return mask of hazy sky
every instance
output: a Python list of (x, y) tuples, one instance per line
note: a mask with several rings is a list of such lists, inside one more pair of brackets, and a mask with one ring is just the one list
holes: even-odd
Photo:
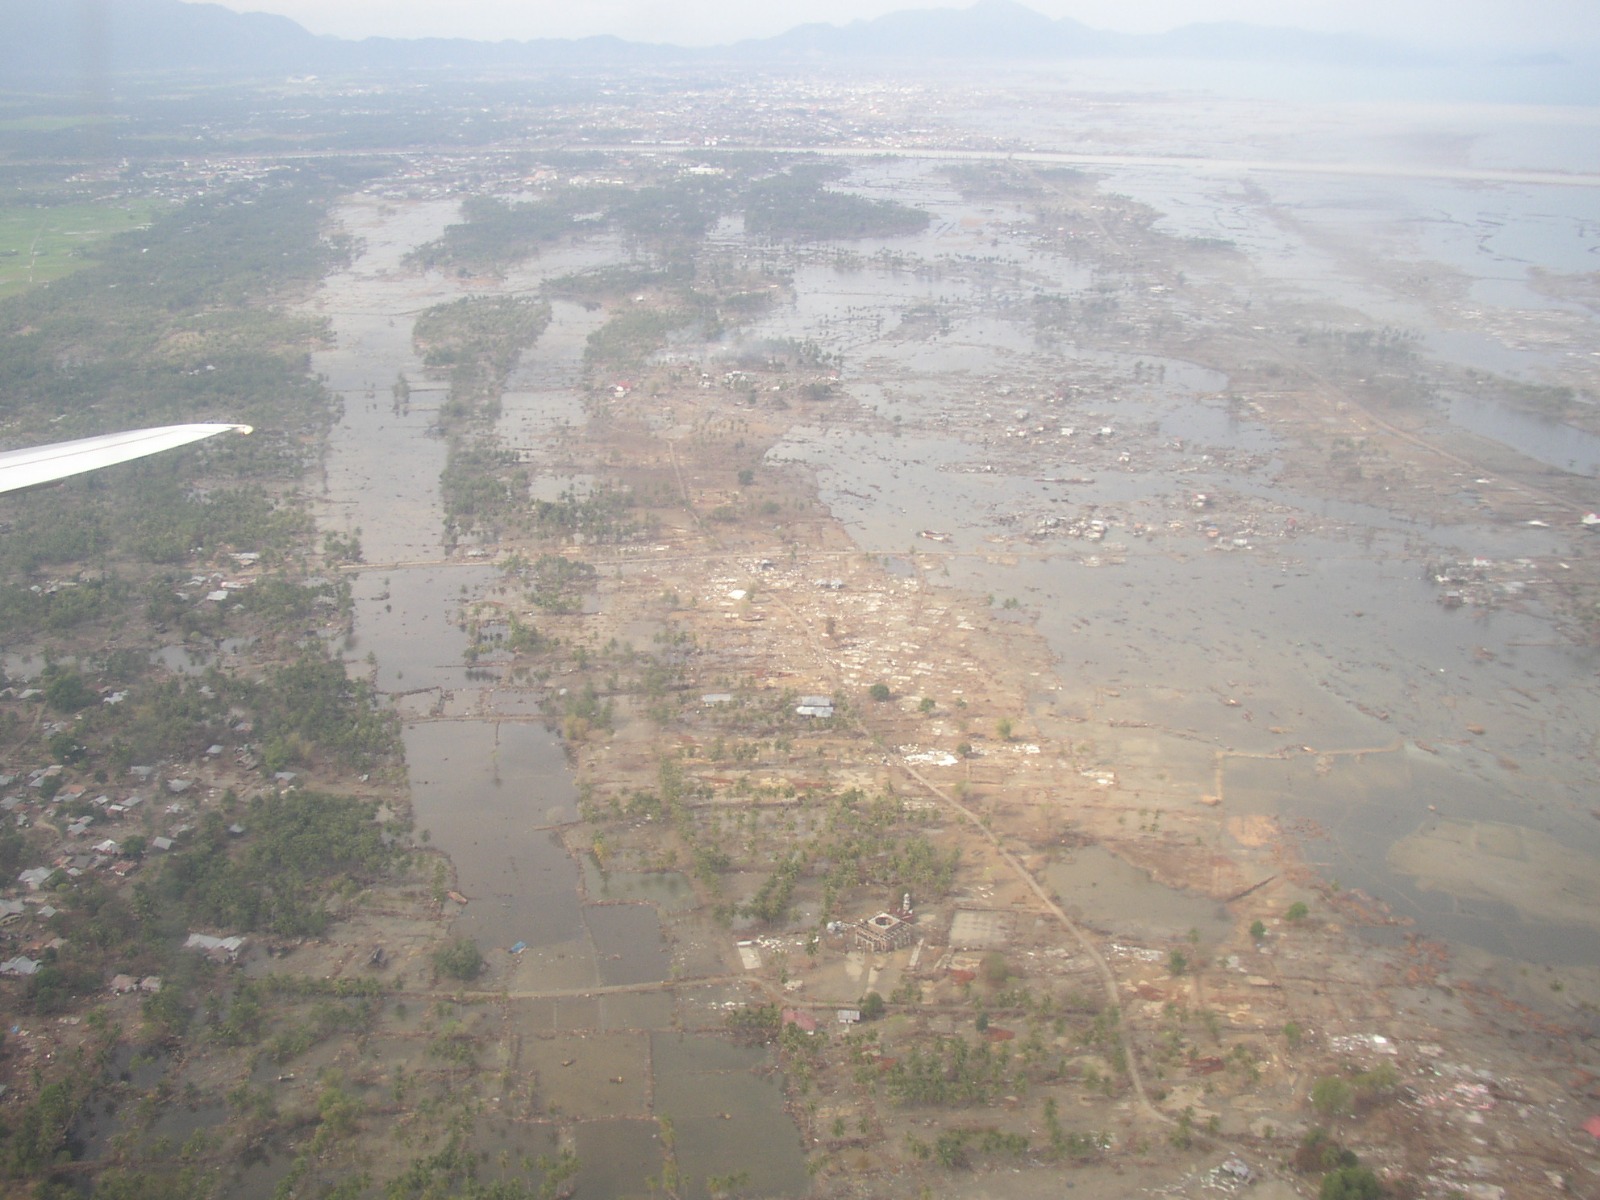
[[(402, 37), (455, 36), (479, 39), (571, 37), (608, 33), (634, 40), (703, 45), (771, 35), (808, 20), (839, 24), (900, 9), (968, 6), (972, 0), (772, 0), (762, 4), (732, 0), (220, 0), (229, 9), (284, 14), (315, 33), (354, 38), (375, 35)], [(1375, 34), (1427, 44), (1481, 45), (1506, 49), (1600, 41), (1600, 0), (1033, 0), (1028, 6), (1050, 17), (1069, 16), (1095, 28), (1132, 32), (1158, 32), (1196, 21), (1239, 20), (1262, 24)]]

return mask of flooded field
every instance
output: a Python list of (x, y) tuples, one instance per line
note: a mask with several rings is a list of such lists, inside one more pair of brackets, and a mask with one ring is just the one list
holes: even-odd
[[(366, 559), (382, 565), (361, 572), (355, 584), (356, 627), (344, 650), (353, 664), (367, 668), (403, 717), (413, 816), (425, 840), (445, 852), (453, 869), (452, 932), (481, 946), (489, 969), (480, 985), (518, 998), (503, 1019), (483, 1015), (475, 1027), (483, 1036), (521, 1046), (522, 1067), (555, 1120), (491, 1122), (476, 1133), (479, 1149), (513, 1178), (538, 1177), (532, 1163), (569, 1139), (583, 1165), (579, 1183), (585, 1196), (643, 1196), (663, 1170), (662, 1121), (677, 1122), (687, 1179), (743, 1170), (773, 1193), (797, 1191), (805, 1169), (778, 1078), (764, 1071), (761, 1051), (718, 1054), (719, 1040), (673, 1037), (659, 1052), (672, 1058), (666, 1076), (652, 1063), (652, 1029), (682, 1028), (683, 1016), (665, 995), (594, 995), (595, 989), (662, 984), (673, 971), (659, 913), (681, 909), (693, 894), (670, 874), (585, 875), (559, 834), (577, 818), (575, 785), (560, 742), (541, 720), (537, 694), (467, 666), (463, 605), (490, 590), (499, 572), (447, 552), (437, 486), (445, 446), (431, 432), (439, 394), (420, 383), (404, 411), (390, 399), (389, 385), (398, 375), (426, 379), (410, 342), (411, 323), (423, 308), (464, 294), (456, 283), (400, 269), (399, 259), (455, 217), (454, 205), (421, 206), (394, 212), (356, 203), (343, 212), (347, 228), (365, 239), (366, 251), (348, 274), (330, 279), (316, 304), (331, 321), (337, 347), (317, 355), (316, 367), (344, 400), (345, 412), (327, 462), (325, 504), (327, 526), (359, 535)], [(537, 356), (529, 356), (504, 400), (506, 441), (534, 454), (583, 414), (575, 393), (585, 336), (602, 321), (577, 305), (558, 303)], [(537, 275), (515, 281), (508, 289), (536, 287), (541, 276), (606, 261), (604, 245), (546, 257)], [(752, 1136), (769, 1148), (763, 1157), (748, 1153)], [(694, 1024), (715, 1023), (715, 1011), (692, 1018)]]
[[(1398, 858), (1383, 851), (1422, 826), (1484, 811), (1596, 862), (1600, 829), (1591, 818), (1592, 714), (1600, 709), (1595, 653), (1562, 644), (1542, 581), (1582, 530), (1509, 527), (1505, 519), (1429, 507), (1354, 505), (1284, 485), (1278, 469), (1282, 443), (1270, 420), (1227, 403), (1228, 379), (1194, 364), (1131, 353), (1090, 355), (1035, 335), (1024, 304), (1029, 290), (1074, 277), (1070, 263), (1033, 246), (978, 312), (949, 281), (927, 282), (917, 300), (941, 305), (938, 328), (911, 328), (904, 280), (894, 279), (875, 307), (853, 274), (852, 320), (887, 330), (877, 342), (806, 319), (803, 302), (769, 328), (847, 351), (846, 375), (878, 426), (801, 428), (769, 457), (812, 468), (830, 508), (870, 552), (913, 551), (927, 573), (970, 590), (1019, 601), (1055, 650), (1061, 675), (1038, 693), (1040, 707), (1091, 719), (1097, 749), (1134, 806), (1188, 803), (1217, 783), (1231, 808), (1315, 817), (1338, 850), (1307, 852), (1343, 883), (1383, 899), (1425, 933), (1548, 962), (1592, 962), (1600, 921), (1570, 904), (1489, 907), (1483, 895), (1450, 890), (1461, 872), (1420, 870), (1428, 838)], [(1519, 452), (1581, 476), (1595, 477), (1594, 436), (1479, 401), (1455, 402), (1441, 415)], [(1517, 609), (1443, 611), (1423, 565), (1456, 556), (1522, 562)], [(1545, 245), (1546, 261), (1580, 268), (1589, 252), (1596, 189), (1558, 189), (1524, 198), (1566, 242)], [(1248, 244), (1269, 273), (1253, 285), (1256, 304), (1319, 302), (1343, 286), (1332, 266), (1303, 258), (1285, 275), (1286, 249)], [(975, 215), (936, 226), (931, 240), (887, 242), (881, 250), (933, 259), (960, 253), (978, 222), (987, 233), (1021, 221), (1021, 212)], [(957, 205), (930, 170), (916, 192), (903, 165), (886, 178), (864, 167), (853, 178), (936, 210)], [(1252, 186), (1252, 205), (1296, 212), (1296, 226), (1275, 233), (1306, 253), (1326, 234), (1294, 199)], [(1490, 276), (1509, 260), (1498, 252), (1452, 257), (1413, 231), (1409, 252)], [(1112, 169), (1099, 185), (1182, 214), (1172, 195)], [(1269, 789), (1261, 758), (1289, 754), (1296, 777)], [(1276, 228), (1258, 213), (1237, 216), (1237, 232)], [(1425, 760), (1409, 770), (1385, 771), (1373, 765), (1399, 756)], [(1192, 203), (1221, 204), (1228, 186), (1192, 195)], [(1419, 879), (1449, 899), (1418, 903)], [(943, 545), (917, 541), (928, 527), (949, 534)], [(1098, 520), (1093, 541), (1065, 535)], [(1347, 288), (1339, 303), (1358, 305), (1367, 295)], [(1458, 203), (1433, 184), (1432, 204)]]
[[(721, 341), (674, 340), (652, 367), (695, 366), (704, 391), (760, 347), (808, 343), (840, 358), (836, 394), (783, 407), (787, 428), (756, 466), (811, 491), (840, 539), (804, 563), (724, 548), (696, 559), (700, 594), (676, 595), (670, 542), (601, 552), (602, 576), (660, 590), (665, 608), (721, 617), (728, 677), (804, 688), (816, 666), (762, 661), (749, 577), (819, 628), (806, 645), (840, 689), (884, 688), (930, 716), (924, 741), (901, 749), (929, 778), (946, 769), (1003, 820), (1017, 790), (1041, 798), (1037, 895), (1071, 924), (1140, 946), (1228, 944), (1241, 936), (1228, 902), (1289, 874), (1297, 893), (1360, 906), (1359, 935), (1391, 947), (1413, 934), (1482, 952), (1514, 967), (1589, 968), (1600, 953), (1600, 835), (1592, 794), (1600, 663), (1565, 600), (1562, 574), (1594, 565), (1572, 501), (1600, 472), (1595, 435), (1510, 403), (1518, 388), (1592, 386), (1594, 308), (1552, 296), (1546, 276), (1588, 269), (1600, 189), (1520, 183), (1484, 196), (1469, 182), (1097, 164), (1094, 178), (1064, 181), (1094, 221), (1073, 230), (1036, 219), (1050, 192), (999, 196), (931, 159), (852, 161), (843, 189), (923, 207), (934, 219), (921, 235), (820, 246), (764, 246), (726, 218), (711, 243), (729, 261), (781, 263), (783, 301)], [(712, 1036), (726, 1007), (755, 993), (729, 981), (817, 951), (792, 932), (742, 942), (761, 875), (731, 871), (716, 923), (687, 873), (570, 847), (581, 805), (563, 741), (547, 725), (563, 685), (468, 661), (467, 606), (506, 593), (493, 546), (446, 547), (438, 498), (437, 390), (411, 348), (410, 324), (423, 307), (475, 291), (535, 295), (545, 280), (636, 254), (610, 235), (567, 241), (493, 284), (403, 270), (399, 257), (454, 219), (453, 205), (354, 203), (342, 215), (366, 249), (317, 301), (338, 339), (315, 363), (345, 404), (326, 470), (325, 527), (359, 534), (365, 558), (346, 660), (371, 674), (402, 715), (415, 823), (449, 859), (452, 929), (482, 947), (498, 1007), (477, 1017), (542, 1113), (481, 1130), (482, 1148), (575, 1146), (581, 1196), (641, 1196), (670, 1163), (698, 1196), (715, 1176), (744, 1171), (756, 1195), (806, 1191), (804, 1146), (768, 1053)], [(495, 432), (533, 470), (535, 500), (587, 493), (600, 474), (571, 447), (600, 409), (584, 381), (584, 348), (609, 312), (558, 298), (549, 326), (512, 375)], [(1044, 650), (1000, 736), (971, 727), (938, 629), (970, 631), (973, 611), (1036, 634)], [(659, 434), (639, 456), (689, 500), (673, 446), (704, 432), (628, 381), (595, 380), (596, 390), (642, 407)], [(921, 944), (907, 965), (853, 953), (812, 973), (840, 993), (913, 980)], [(1401, 325), (1404, 353), (1370, 366), (1330, 329)], [(1019, 890), (997, 899), (996, 866), (925, 920), (1033, 902)], [(1370, 456), (1364, 431), (1449, 445), (1426, 469)], [(762, 834), (817, 836), (822, 816), (778, 807), (742, 827), (752, 854)], [(762, 782), (776, 796), (807, 776), (772, 740)], [(612, 637), (642, 647), (666, 628), (658, 608)], [(1037, 961), (1061, 959), (1040, 916), (1019, 943)], [(1113, 973), (1092, 956), (1073, 965), (1091, 990)], [(411, 407), (392, 404), (388, 387), (402, 373), (413, 383)], [(1500, 480), (1475, 454), (1541, 483)], [(795, 908), (797, 928), (824, 915), (808, 898)], [(1381, 405), (1416, 385), (1429, 402)], [(598, 583), (583, 611), (607, 616)], [(1038, 754), (1037, 780), (1010, 761)]]

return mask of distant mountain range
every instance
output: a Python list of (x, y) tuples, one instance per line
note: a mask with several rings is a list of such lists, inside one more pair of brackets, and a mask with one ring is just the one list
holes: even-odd
[(177, 0), (0, 0), (7, 37), (0, 42), (0, 79), (35, 79), (54, 76), (100, 77), (172, 71), (240, 76), (438, 68), (488, 68), (676, 64), (736, 59), (774, 63), (860, 60), (1035, 60), (1119, 56), (1400, 64), (1425, 61), (1414, 49), (1370, 39), (1234, 24), (1192, 25), (1161, 35), (1124, 35), (1095, 30), (1072, 20), (1052, 20), (1012, 0), (983, 0), (969, 8), (908, 10), (843, 26), (807, 24), (777, 36), (704, 49), (638, 43), (612, 37), (487, 42), (462, 39), (340, 39), (315, 36), (288, 18)]
[(0, 0), (6, 37), (0, 41), (0, 81), (98, 79), (157, 72), (213, 73), (233, 77), (431, 69), (537, 69), (740, 62), (771, 64), (884, 61), (1039, 61), (1099, 57), (1149, 57), (1373, 67), (1428, 64), (1430, 57), (1411, 47), (1370, 38), (1231, 23), (1195, 24), (1157, 35), (1129, 35), (1096, 30), (1070, 19), (1052, 20), (1013, 0), (982, 0), (967, 9), (915, 9), (840, 26), (806, 24), (774, 37), (703, 49), (631, 42), (612, 37), (487, 42), (462, 39), (340, 39), (313, 35), (288, 18), (256, 13), (239, 14), (214, 4), (161, 0)]
[(1349, 35), (1324, 34), (1235, 23), (1192, 24), (1164, 34), (1134, 35), (1100, 31), (1068, 18), (1053, 20), (1013, 0), (981, 0), (967, 9), (906, 10), (841, 26), (809, 23), (772, 38), (738, 43), (733, 49), (750, 55), (791, 59), (845, 59), (1044, 60), (1103, 57), (1144, 57), (1398, 65), (1430, 61), (1422, 52), (1400, 44)]

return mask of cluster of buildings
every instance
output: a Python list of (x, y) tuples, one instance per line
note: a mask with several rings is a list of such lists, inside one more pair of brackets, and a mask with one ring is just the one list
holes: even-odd
[[(0, 776), (0, 827), (22, 853), (24, 866), (8, 879), (0, 879), (0, 972), (0, 977), (27, 978), (38, 973), (51, 951), (64, 946), (57, 917), (58, 884), (96, 875), (118, 880), (137, 873), (153, 857), (175, 850), (194, 829), (193, 812), (200, 796), (213, 790), (191, 775), (179, 776), (147, 764), (129, 767), (132, 789), (75, 783), (59, 762)], [(158, 990), (160, 979), (117, 976), (110, 984), (114, 993)], [(40, 689), (25, 687), (0, 690), (0, 698), (35, 705), (41, 701)], [(209, 746), (196, 769), (223, 756), (223, 745)], [(101, 697), (106, 704), (121, 701), (124, 692)], [(202, 952), (211, 953), (214, 947), (196, 946)], [(230, 946), (225, 952), (230, 958), (238, 949)], [(54, 732), (71, 729), (63, 722)], [(248, 746), (235, 754), (249, 756)], [(244, 833), (237, 824), (229, 832)]]

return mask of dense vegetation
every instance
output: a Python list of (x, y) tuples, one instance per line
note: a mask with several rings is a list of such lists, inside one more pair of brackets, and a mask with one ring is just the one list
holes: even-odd
[(657, 791), (639, 791), (609, 807), (591, 806), (587, 814), (592, 820), (661, 821), (676, 833), (688, 852), (690, 873), (714, 891), (720, 889), (719, 876), (735, 865), (735, 844), (743, 843), (745, 855), (767, 865), (770, 872), (745, 904), (720, 906), (723, 917), (742, 915), (770, 925), (786, 922), (798, 888), (808, 879), (822, 892), (819, 920), (826, 922), (856, 904), (884, 905), (908, 891), (928, 901), (944, 896), (951, 888), (960, 859), (958, 849), (941, 850), (918, 826), (925, 822), (925, 813), (907, 811), (894, 796), (869, 797), (857, 788), (815, 805), (819, 826), (810, 837), (788, 830), (783, 838), (758, 838), (749, 824), (758, 820), (755, 814), (735, 820), (713, 810), (696, 808), (696, 795), (676, 763), (665, 759), (659, 766)]
[(364, 770), (399, 752), (398, 718), (383, 706), (369, 681), (348, 678), (343, 660), (308, 651), (292, 663), (270, 667), (261, 681), (242, 684), (235, 691), (256, 715), (266, 769), (307, 763), (315, 753), (324, 753), (351, 769)]
[[(68, 482), (47, 492), (6, 497), (7, 536), (0, 543), (0, 632), (9, 637), (67, 634), (86, 622), (110, 620), (144, 585), (127, 563), (179, 563), (240, 549), (280, 558), (309, 530), (308, 521), (265, 490), (269, 484), (298, 477), (306, 465), (307, 439), (325, 429), (332, 413), (328, 394), (306, 371), (306, 346), (322, 334), (316, 324), (283, 315), (264, 304), (283, 289), (315, 280), (348, 252), (345, 242), (322, 236), (324, 208), (339, 181), (323, 174), (284, 172), (170, 209), (148, 225), (86, 251), (91, 264), (71, 276), (0, 301), (0, 416), (8, 441), (45, 441), (149, 424), (222, 418), (256, 425), (255, 436), (228, 438)], [(35, 590), (35, 573), (68, 564), (97, 574)], [(197, 462), (212, 485), (196, 489)]]
[(449, 377), (452, 403), (469, 406), (476, 392), (495, 395), (523, 351), (535, 341), (550, 321), (549, 305), (525, 296), (467, 297), (428, 309), (416, 320), (412, 336), (428, 367)]
[(303, 467), (302, 454), (286, 445), (288, 435), (325, 426), (328, 405), (321, 388), (305, 371), (307, 343), (320, 332), (315, 325), (259, 307), (259, 298), (317, 278), (348, 252), (345, 241), (322, 237), (321, 224), (334, 181), (291, 172), (223, 195), (199, 199), (159, 217), (149, 227), (118, 236), (91, 251), (93, 267), (0, 302), (0, 414), (22, 434), (84, 435), (104, 430), (107, 420), (138, 425), (222, 417), (259, 425), (263, 436), (228, 446), (217, 460), (236, 475), (280, 475)]
[(760, 237), (801, 241), (899, 236), (921, 232), (932, 219), (928, 212), (890, 200), (877, 200), (827, 189), (814, 173), (793, 172), (760, 181), (749, 188), (744, 206), (746, 231)]
[(464, 275), (496, 273), (509, 265), (536, 254), (540, 245), (554, 240), (575, 228), (575, 217), (589, 201), (586, 193), (570, 188), (530, 202), (510, 202), (490, 196), (469, 196), (462, 204), (462, 221), (448, 226), (442, 236), (409, 253), (407, 264), (427, 269), (450, 269)]
[(468, 297), (429, 309), (416, 320), (412, 338), (429, 368), (448, 377), (449, 392), (439, 420), (450, 446), (440, 485), (449, 534), (453, 539), (476, 530), (491, 535), (501, 525), (521, 513), (527, 502), (528, 478), (515, 455), (500, 447), (492, 432), (506, 380), (521, 354), (536, 341), (550, 320), (550, 305), (526, 297)]
[[(135, 908), (162, 930), (185, 926), (241, 933), (261, 931), (286, 936), (319, 935), (328, 925), (327, 897), (345, 883), (364, 885), (382, 877), (394, 854), (376, 820), (374, 803), (298, 789), (285, 793), (269, 793), (253, 798), (240, 815), (244, 835), (235, 837), (219, 812), (204, 813), (192, 845), (170, 856), (154, 880), (135, 885)], [(230, 840), (242, 843), (237, 854), (231, 853)]]
[[(7, 826), (0, 857), (12, 880), (20, 869), (61, 864), (41, 884), (40, 908), (5, 940), (36, 955), (37, 972), (5, 985), (19, 1015), (76, 1012), (116, 974), (163, 982), (131, 1011), (162, 1042), (216, 1036), (222, 1043), (267, 1020), (251, 988), (240, 989), (211, 1033), (193, 1019), (221, 991), (224, 974), (181, 944), (190, 930), (296, 937), (318, 934), (341, 907), (394, 869), (397, 829), (379, 824), (374, 803), (328, 792), (295, 791), (195, 802), (193, 775), (230, 750), (240, 772), (315, 765), (334, 776), (396, 761), (399, 740), (392, 716), (307, 634), (309, 625), (338, 627), (350, 604), (347, 584), (314, 578), (303, 563), (313, 526), (293, 492), (333, 416), (331, 397), (306, 368), (321, 327), (272, 307), (343, 260), (349, 245), (323, 234), (327, 205), (352, 175), (282, 170), (165, 208), (148, 225), (81, 249), (77, 272), (0, 300), (0, 416), (8, 442), (42, 441), (157, 423), (219, 418), (255, 424), (256, 436), (223, 440), (5, 499), (0, 554), (0, 628), (10, 649), (39, 651), (46, 661), (31, 699), (14, 698), (0, 714), (10, 750), (7, 772), (28, 772), (29, 827)], [(0, 1133), (0, 1170), (8, 1179), (37, 1181), (73, 1149), (67, 1134), (118, 1083), (107, 1056), (134, 1030), (114, 1026), (73, 1051), (64, 1076), (40, 1080)], [(151, 662), (155, 648), (194, 650), (193, 672), (226, 636), (293, 653), (258, 669), (175, 674)], [(97, 1195), (210, 1195), (215, 1185), (191, 1164), (155, 1175), (112, 1169), (97, 1180)], [(105, 818), (112, 798), (128, 806), (108, 847), (62, 840)], [(361, 1015), (328, 999), (307, 1030), (345, 1029)], [(243, 589), (206, 596), (246, 560), (268, 566)]]
[(603, 326), (589, 335), (585, 349), (585, 363), (592, 371), (603, 368), (612, 372), (632, 372), (640, 369), (665, 341), (668, 334), (689, 324), (693, 317), (689, 312), (674, 308), (621, 309)]
[(636, 245), (657, 248), (679, 243), (699, 241), (731, 203), (732, 186), (719, 174), (687, 174), (673, 175), (642, 187), (590, 186), (551, 186), (537, 200), (513, 201), (491, 196), (471, 196), (463, 202), (462, 221), (448, 227), (442, 236), (410, 253), (407, 262), (416, 266), (454, 271), (459, 274), (498, 274), (508, 266), (536, 255), (542, 246), (568, 234), (614, 227)]

